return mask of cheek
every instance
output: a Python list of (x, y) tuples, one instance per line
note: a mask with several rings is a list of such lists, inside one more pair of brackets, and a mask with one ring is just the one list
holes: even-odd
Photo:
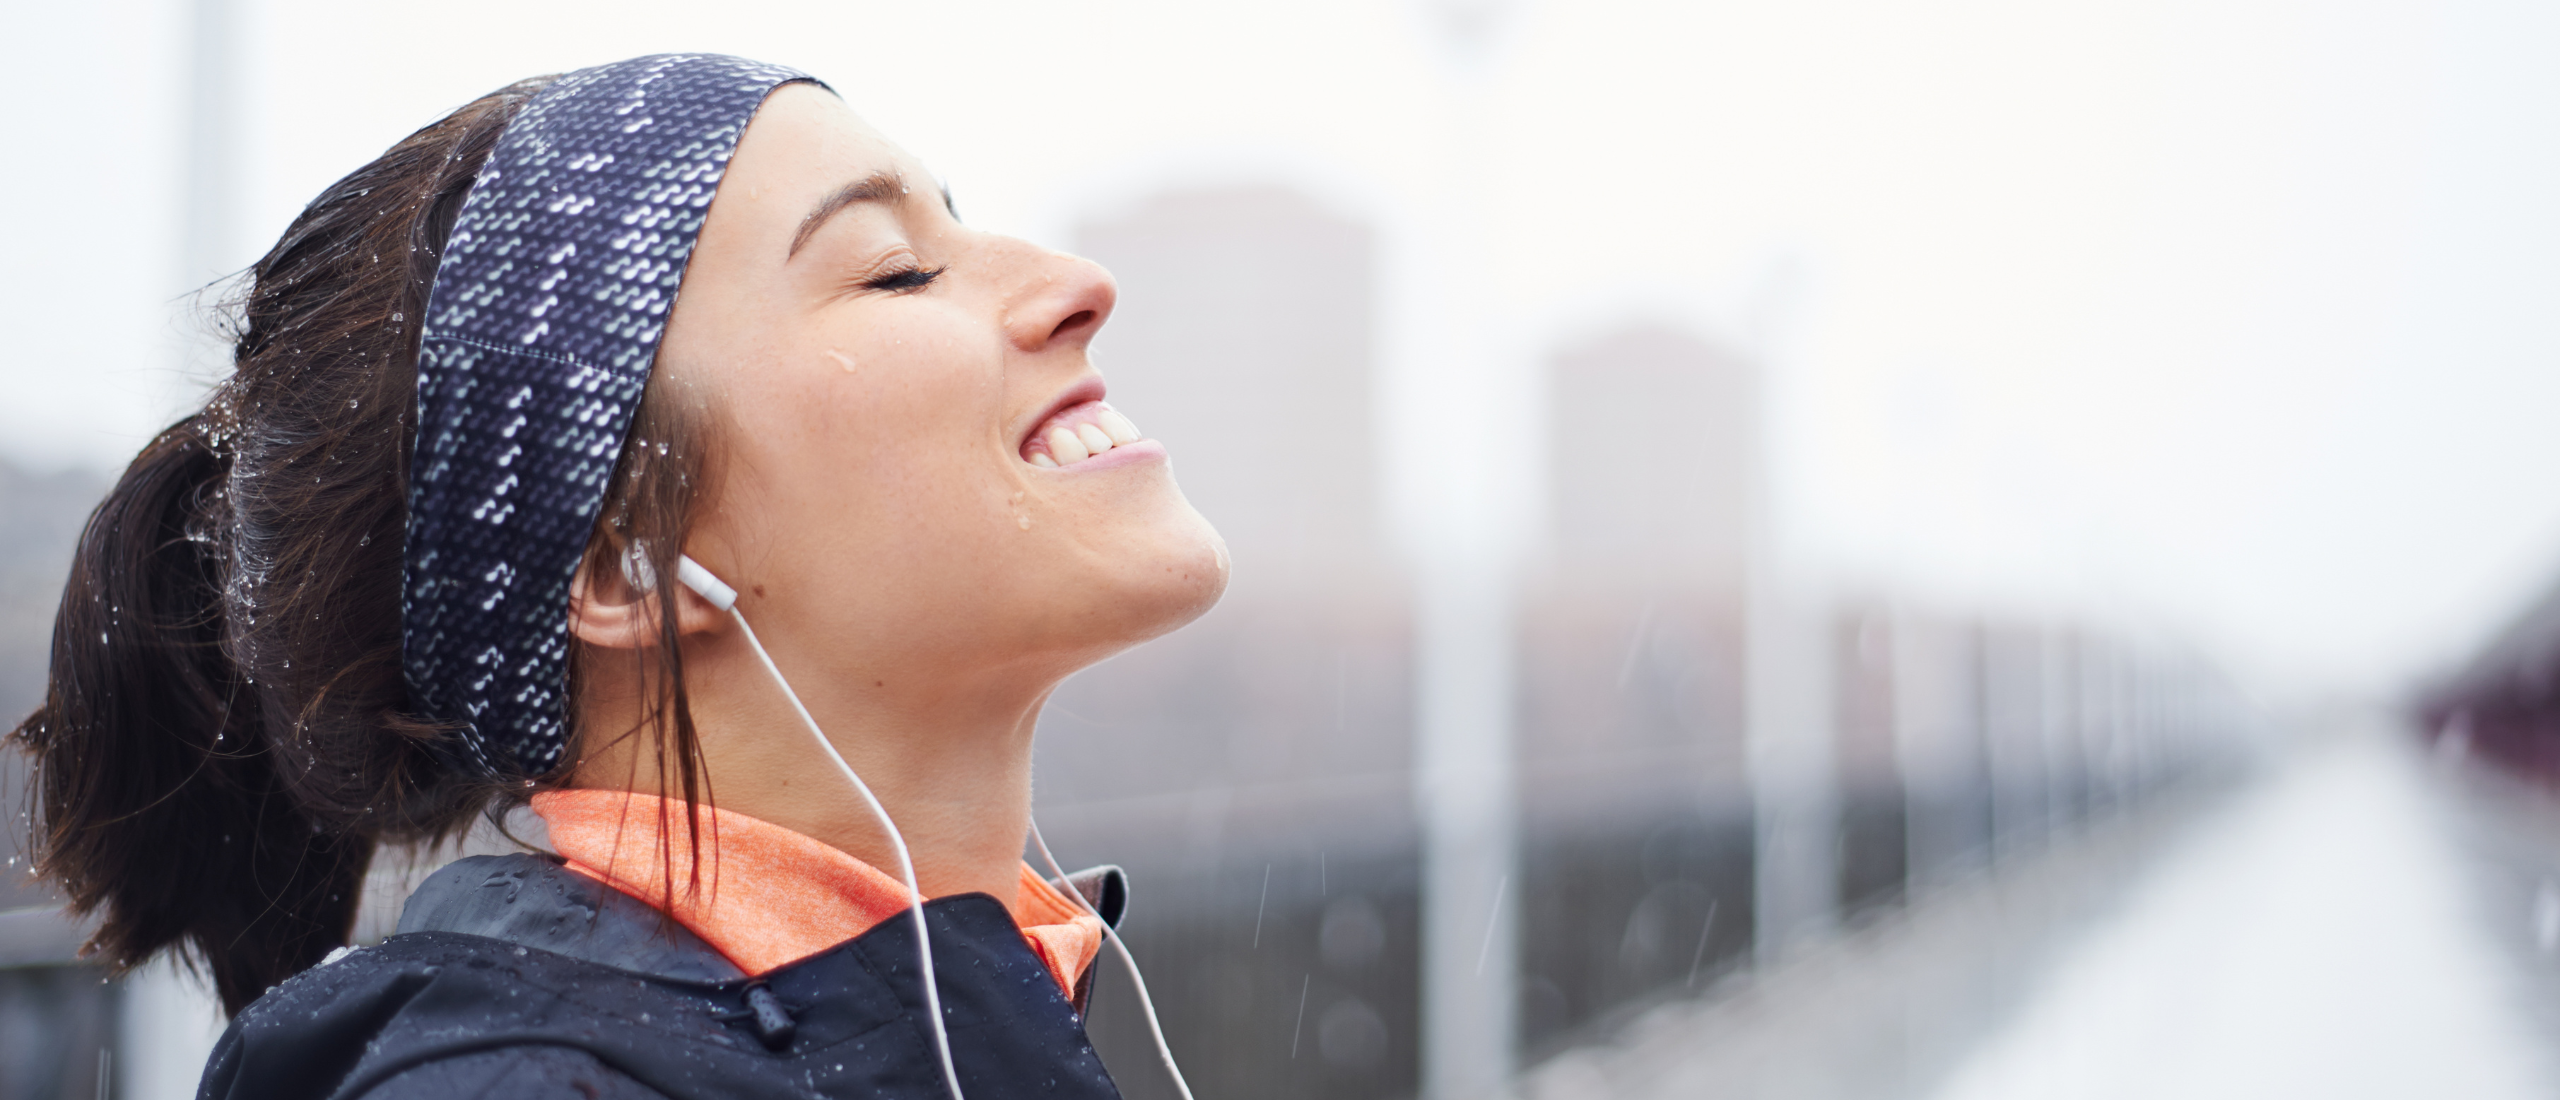
[(829, 339), (823, 332), (795, 347), (773, 369), (779, 383), (767, 397), (777, 425), (789, 425), (788, 447), (841, 473), (891, 477), (903, 467), (930, 469), (983, 449), (999, 418), (1000, 375), (986, 366), (987, 352), (947, 327), (886, 321)]
[(831, 340), (819, 334), (764, 363), (731, 417), (738, 459), (732, 474), (743, 507), (764, 512), (773, 550), (788, 553), (795, 546), (832, 555), (851, 553), (876, 561), (926, 561), (960, 552), (1003, 520), (1004, 470), (991, 456), (1000, 452), (1001, 390), (996, 372), (982, 368), (983, 352), (950, 333), (921, 325), (885, 326)]

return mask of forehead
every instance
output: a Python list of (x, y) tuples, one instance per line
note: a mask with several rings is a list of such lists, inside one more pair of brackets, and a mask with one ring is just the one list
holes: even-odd
[(741, 139), (715, 199), (712, 222), (759, 238), (775, 231), (789, 237), (812, 204), (852, 182), (882, 170), (902, 176), (912, 188), (923, 178), (923, 167), (826, 89), (808, 84), (792, 84), (776, 90), (762, 105)]

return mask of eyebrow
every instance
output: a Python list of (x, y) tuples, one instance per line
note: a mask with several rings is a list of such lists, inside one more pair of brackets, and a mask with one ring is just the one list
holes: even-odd
[(823, 200), (804, 217), (795, 235), (786, 258), (794, 256), (810, 237), (832, 216), (851, 205), (895, 199), (907, 191), (903, 178), (894, 172), (883, 170), (840, 188)]

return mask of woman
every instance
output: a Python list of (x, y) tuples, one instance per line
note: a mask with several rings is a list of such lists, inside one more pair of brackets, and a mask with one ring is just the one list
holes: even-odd
[[(426, 128), (323, 193), (254, 269), (231, 377), (139, 457), (88, 525), (58, 619), (48, 701), (17, 733), (40, 758), (40, 866), (102, 920), (95, 948), (120, 967), (179, 946), (204, 961), (235, 1020), (205, 1077), (208, 1097), (1116, 1096), (1084, 1039), (1079, 1014), (1118, 896), (1111, 876), (1067, 882), (1026, 867), (1032, 729), (1047, 693), (1071, 671), (1199, 616), (1224, 588), (1225, 548), (1174, 487), (1164, 451), (1108, 406), (1086, 347), (1113, 307), (1112, 281), (1094, 264), (963, 227), (922, 167), (802, 74), (733, 58), (675, 54), (505, 88)], [(559, 856), (474, 857), (441, 870), (405, 904), (399, 936), (343, 953), (366, 863), (378, 845), (440, 839), (529, 799)]]

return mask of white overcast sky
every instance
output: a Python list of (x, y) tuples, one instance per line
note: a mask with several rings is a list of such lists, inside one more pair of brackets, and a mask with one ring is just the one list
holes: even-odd
[[(1522, 5), (1484, 93), (1483, 290), (1511, 341), (1536, 346), (1623, 316), (1666, 315), (1767, 353), (1777, 377), (1778, 488), (1792, 542), (1841, 584), (1972, 604), (2084, 606), (2181, 630), (2270, 684), (2387, 690), (2454, 657), (2560, 566), (2560, 93), (2560, 8), (2520, 2), (1821, 0), (1759, 4), (1549, 0)], [(1409, 5), (1373, 0), (947, 3), (462, 0), (396, 5), (327, 0), (241, 0), (248, 79), (237, 262), (246, 263), (318, 189), (412, 128), (507, 80), (647, 52), (694, 48), (746, 54), (812, 70), (950, 179), (972, 221), (1064, 245), (1076, 220), (1172, 181), (1277, 177), (1386, 227), (1440, 195), (1449, 82)], [(0, 273), (0, 452), (40, 466), (119, 464), (186, 392), (175, 372), (185, 4), (172, 0), (12, 1), (5, 16), (0, 201), (20, 219)]]

